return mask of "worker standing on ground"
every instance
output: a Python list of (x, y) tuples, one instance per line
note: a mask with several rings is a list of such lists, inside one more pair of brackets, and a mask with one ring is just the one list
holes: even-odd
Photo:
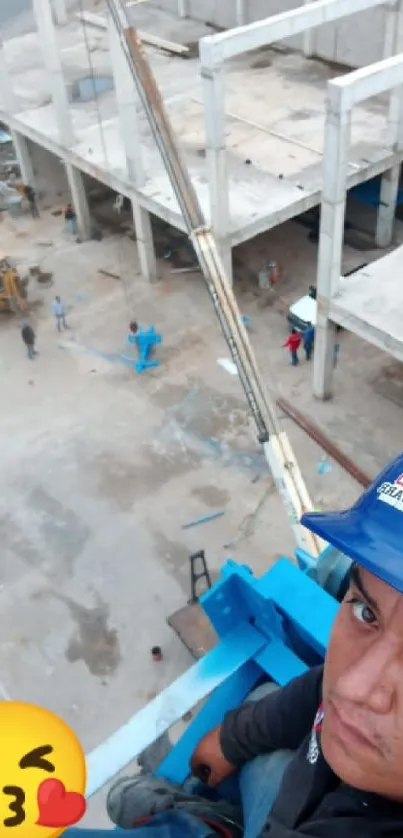
[(66, 207), (64, 213), (65, 222), (68, 229), (71, 235), (76, 236), (78, 231), (77, 228), (77, 219), (75, 210), (72, 204), (69, 202)]
[(61, 300), (60, 296), (56, 296), (53, 302), (52, 307), (52, 311), (55, 318), (56, 319), (57, 331), (61, 333), (62, 329), (69, 329), (66, 319), (64, 304)]
[(24, 193), (28, 203), (32, 217), (33, 218), (38, 218), (40, 214), (38, 209), (35, 190), (29, 184), (24, 187)]
[(303, 344), (307, 362), (311, 359), (314, 346), (314, 328), (311, 322), (308, 322), (305, 330), (303, 336)]
[(291, 359), (291, 363), (293, 367), (299, 364), (298, 352), (301, 342), (301, 335), (297, 330), (293, 328), (291, 333), (286, 341), (283, 345), (283, 347), (287, 347), (290, 351)]
[(36, 338), (34, 330), (29, 321), (25, 319), (21, 324), (21, 335), (22, 339), (26, 346), (27, 350), (28, 358), (32, 360), (37, 353), (35, 349), (35, 344)]

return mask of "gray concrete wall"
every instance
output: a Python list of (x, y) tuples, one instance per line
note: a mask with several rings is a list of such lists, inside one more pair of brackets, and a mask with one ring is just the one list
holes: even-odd
[[(364, 66), (382, 58), (385, 21), (384, 6), (355, 15), (352, 15), (338, 23), (326, 25), (315, 31), (315, 53), (323, 59), (353, 67)], [(231, 28), (237, 25), (235, 0), (189, 0), (189, 11), (192, 18), (217, 25), (224, 28)], [(296, 8), (302, 5), (301, 0), (246, 0), (246, 22), (252, 22), (278, 13)], [(177, 12), (177, 0), (152, 0), (157, 6), (171, 12)], [(288, 46), (298, 49), (302, 49), (302, 36), (282, 42)]]
[(383, 55), (383, 46), (386, 16), (383, 6), (371, 10), (350, 16), (336, 23), (326, 25), (316, 30), (315, 37), (315, 53), (322, 58), (352, 67), (364, 66), (382, 59)]

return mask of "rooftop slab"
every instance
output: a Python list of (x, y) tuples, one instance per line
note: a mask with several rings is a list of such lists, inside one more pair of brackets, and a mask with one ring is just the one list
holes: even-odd
[[(226, 63), (226, 135), (231, 217), (231, 243), (235, 245), (279, 224), (319, 203), (321, 196), (325, 93), (328, 80), (340, 75), (340, 70), (290, 51), (267, 48)], [(68, 151), (59, 143), (56, 123), (37, 35), (32, 33), (6, 43), (6, 56), (21, 111), (11, 121), (14, 127), (60, 156), (65, 156), (88, 173), (124, 194), (134, 191), (125, 174), (123, 145), (121, 141), (114, 92), (106, 93), (95, 102), (70, 104), (77, 144)], [(183, 151), (204, 212), (209, 220), (208, 170), (205, 155), (204, 113), (199, 60), (197, 56), (186, 59), (149, 47), (147, 52)], [(349, 188), (379, 173), (403, 157), (393, 155), (387, 144), (386, 129), (387, 99), (380, 97), (354, 109), (348, 180)], [(140, 120), (141, 147), (147, 179), (139, 197), (146, 208), (179, 227), (183, 227), (177, 203), (143, 114)], [(148, 2), (131, 8), (133, 25), (139, 29), (193, 47), (199, 38), (211, 32), (211, 27), (188, 20), (178, 20), (175, 16), (157, 9)], [(68, 26), (57, 30), (66, 81), (69, 85), (90, 71), (82, 24), (75, 17)], [(91, 64), (97, 74), (111, 73), (107, 33), (100, 28), (87, 27)]]
[(403, 247), (401, 246), (389, 254), (373, 262), (351, 276), (341, 279), (339, 288), (331, 303), (330, 318), (349, 330), (392, 355), (400, 361), (403, 361), (403, 335), (402, 331), (403, 313), (403, 288), (401, 278), (401, 267), (403, 255)]

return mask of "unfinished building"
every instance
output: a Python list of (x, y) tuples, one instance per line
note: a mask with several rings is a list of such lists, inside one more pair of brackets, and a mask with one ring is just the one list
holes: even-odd
[[(322, 398), (330, 395), (329, 322), (340, 322), (323, 288), (329, 281), (329, 258), (334, 279), (341, 263), (335, 252), (342, 247), (342, 227), (338, 229), (332, 251), (326, 250), (326, 201), (343, 208), (346, 190), (382, 174), (376, 238), (378, 246), (388, 246), (392, 239), (400, 167), (403, 157), (399, 131), (400, 91), (390, 93), (389, 99), (368, 99), (393, 87), (371, 83), (379, 75), (368, 72), (360, 92), (348, 110), (333, 112), (334, 89), (354, 89), (340, 70), (311, 56), (326, 53), (321, 34), (329, 35), (331, 25), (346, 24), (350, 17), (368, 22), (368, 15), (377, 15), (383, 26), (376, 27), (378, 56), (386, 60), (402, 50), (402, 0), (386, 3), (376, 0), (316, 0), (250, 23), (244, 22), (279, 3), (238, 2), (221, 6), (236, 17), (237, 28), (217, 33), (212, 25), (224, 25), (205, 9), (203, 17), (209, 24), (191, 18), (201, 16), (190, 0), (155, 2), (130, 3), (133, 27), (149, 34), (147, 51), (206, 218), (212, 226), (228, 277), (232, 278), (232, 248), (320, 204), (325, 186), (319, 265), (319, 303), (325, 320), (319, 318), (315, 373), (315, 393)], [(24, 181), (34, 184), (38, 169), (38, 149), (47, 150), (46, 172), (66, 177), (76, 209), (81, 236), (90, 235), (90, 216), (83, 176), (89, 175), (131, 201), (142, 273), (151, 281), (156, 278), (156, 262), (150, 217), (154, 215), (183, 231), (184, 225), (170, 182), (151, 136), (118, 37), (106, 14), (67, 16), (63, 0), (59, 0), (52, 12), (50, 0), (33, 0), (38, 32), (3, 43), (0, 53), (1, 119), (10, 127)], [(95, 91), (95, 80), (113, 78), (113, 88), (86, 102), (72, 94), (87, 78)], [(334, 231), (344, 216), (341, 209), (331, 223)], [(370, 57), (362, 53), (354, 62), (364, 64)], [(343, 316), (345, 325), (355, 331), (354, 321)], [(277, 49), (282, 42), (302, 49)], [(337, 152), (345, 155), (340, 165)], [(398, 58), (391, 66), (401, 68)], [(340, 176), (335, 186), (336, 169)]]

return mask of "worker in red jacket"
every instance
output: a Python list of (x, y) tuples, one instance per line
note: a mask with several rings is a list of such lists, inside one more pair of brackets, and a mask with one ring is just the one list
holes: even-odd
[(291, 357), (291, 364), (294, 366), (298, 365), (299, 361), (298, 354), (298, 350), (300, 346), (301, 342), (301, 336), (299, 332), (294, 328), (286, 341), (283, 345), (283, 347), (288, 347), (290, 351)]

